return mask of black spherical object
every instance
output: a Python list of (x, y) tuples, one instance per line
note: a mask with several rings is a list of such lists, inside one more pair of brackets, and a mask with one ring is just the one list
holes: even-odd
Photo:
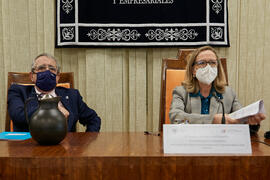
[(264, 136), (266, 139), (270, 139), (270, 131), (266, 131), (268, 132), (265, 132)]

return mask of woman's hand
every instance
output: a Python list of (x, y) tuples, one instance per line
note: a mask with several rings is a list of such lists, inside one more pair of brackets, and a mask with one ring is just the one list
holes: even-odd
[[(263, 113), (259, 113), (253, 116), (248, 117), (248, 121), (246, 123), (251, 125), (255, 125), (260, 124), (260, 122), (266, 118), (264, 114)], [(226, 125), (227, 124), (241, 124), (241, 121), (237, 119), (234, 119), (230, 118), (228, 114), (225, 114)], [(213, 124), (221, 124), (222, 116), (222, 114), (216, 114), (214, 117)]]
[(260, 124), (260, 122), (266, 118), (264, 114), (262, 113), (258, 113), (258, 114), (248, 117), (248, 119), (247, 124), (254, 125)]
[[(225, 120), (226, 124), (239, 124), (240, 122), (240, 120), (230, 118), (228, 114), (225, 114)], [(216, 114), (214, 117), (214, 119), (212, 123), (215, 124), (221, 124), (222, 118), (222, 114)]]

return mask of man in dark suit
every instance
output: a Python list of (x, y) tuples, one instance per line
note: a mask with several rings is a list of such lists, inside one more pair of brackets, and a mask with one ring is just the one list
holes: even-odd
[[(8, 108), (9, 114), (13, 122), (14, 127), (14, 131), (29, 131), (27, 122), (25, 117), (24, 108), (24, 104), (27, 99), (31, 97), (36, 97), (37, 95), (41, 95), (48, 94), (53, 97), (57, 96), (61, 96), (61, 100), (58, 105), (58, 108), (63, 114), (66, 117), (68, 125), (68, 131), (75, 131), (77, 120), (86, 127), (86, 131), (95, 132), (99, 132), (100, 128), (101, 120), (97, 114), (93, 109), (89, 108), (83, 100), (78, 90), (74, 89), (69, 89), (62, 87), (55, 87), (60, 77), (59, 75), (60, 69), (55, 58), (51, 55), (45, 53), (36, 57), (33, 63), (31, 68), (30, 77), (35, 86), (29, 86), (19, 85), (13, 84), (8, 91)], [(38, 109), (38, 103), (37, 99), (29, 102), (27, 106), (27, 110), (28, 118), (30, 119), (33, 113)]]

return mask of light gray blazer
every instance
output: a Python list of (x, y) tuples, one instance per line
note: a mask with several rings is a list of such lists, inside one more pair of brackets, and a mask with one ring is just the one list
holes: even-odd
[[(222, 114), (222, 107), (221, 103), (219, 103), (213, 95), (210, 100), (209, 114), (205, 115), (201, 113), (201, 100), (200, 96), (194, 97), (190, 97), (188, 92), (187, 92), (183, 86), (178, 86), (174, 89), (173, 93), (173, 97), (171, 105), (169, 114), (171, 123), (176, 123), (178, 119), (179, 120), (187, 120), (192, 124), (211, 124), (213, 120), (214, 115), (217, 114)], [(240, 103), (236, 97), (235, 93), (230, 87), (226, 86), (225, 91), (222, 95), (224, 99), (221, 99), (224, 104), (225, 115), (226, 114), (228, 114), (237, 110), (241, 108), (242, 107)]]

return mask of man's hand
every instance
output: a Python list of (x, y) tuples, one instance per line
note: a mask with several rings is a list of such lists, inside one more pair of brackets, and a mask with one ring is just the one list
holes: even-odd
[(64, 118), (68, 119), (69, 113), (65, 108), (61, 102), (58, 103), (58, 108), (61, 113), (62, 111), (62, 114), (66, 117)]

